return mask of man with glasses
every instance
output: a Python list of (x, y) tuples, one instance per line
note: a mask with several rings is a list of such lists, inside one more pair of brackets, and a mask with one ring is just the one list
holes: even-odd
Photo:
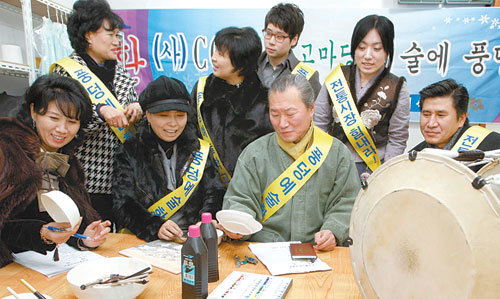
[(297, 5), (289, 3), (280, 3), (273, 7), (267, 14), (265, 18), (265, 29), (262, 30), (265, 44), (265, 50), (260, 57), (258, 63), (258, 75), (264, 85), (269, 88), (276, 79), (282, 76), (292, 73), (296, 73), (305, 76), (313, 88), (315, 96), (317, 96), (321, 88), (319, 81), (319, 73), (310, 66), (298, 60), (291, 50), (297, 45), (299, 38), (304, 26), (304, 18), (303, 13)]

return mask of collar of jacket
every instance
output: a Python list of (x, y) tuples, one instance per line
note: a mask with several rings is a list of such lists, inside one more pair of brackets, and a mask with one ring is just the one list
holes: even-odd
[(247, 112), (261, 99), (257, 96), (263, 87), (259, 78), (256, 72), (253, 72), (245, 78), (243, 82), (238, 86), (228, 84), (225, 80), (216, 77), (212, 74), (209, 76), (205, 90), (205, 99), (202, 106), (206, 107), (225, 105), (229, 105), (237, 115), (243, 115)]

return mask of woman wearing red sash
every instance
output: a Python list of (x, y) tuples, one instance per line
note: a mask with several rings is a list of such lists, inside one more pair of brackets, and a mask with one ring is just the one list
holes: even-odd
[[(171, 240), (184, 235), (189, 225), (200, 222), (202, 212), (211, 212), (213, 216), (221, 207), (225, 189), (207, 151), (206, 161), (203, 176), (193, 168), (194, 152), (200, 149), (200, 142), (197, 137), (196, 121), (189, 103), (190, 97), (182, 81), (162, 76), (149, 84), (141, 94), (139, 102), (146, 114), (146, 120), (137, 125), (137, 135), (128, 140), (118, 149), (115, 159), (113, 178), (114, 210), (117, 227), (128, 229), (142, 239), (149, 241), (160, 239)], [(147, 209), (180, 186), (184, 192), (191, 187), (183, 186), (183, 177), (187, 172), (198, 177), (198, 183), (184, 205), (172, 214), (168, 209), (160, 209), (163, 213), (152, 213)], [(159, 215), (167, 212), (167, 220)]]
[[(124, 68), (118, 64), (116, 51), (120, 44), (120, 31), (123, 27), (123, 19), (112, 11), (108, 3), (104, 0), (79, 0), (74, 3), (73, 10), (68, 19), (68, 35), (75, 52), (71, 54), (70, 58), (89, 69), (96, 76), (100, 79), (117, 100), (126, 110), (121, 111), (109, 105), (93, 104), (93, 117), (88, 129), (89, 133), (82, 146), (77, 149), (76, 153), (83, 165), (87, 176), (87, 181), (86, 185), (93, 204), (100, 214), (107, 219), (112, 219), (111, 177), (114, 153), (120, 142), (109, 126), (124, 128), (138, 120), (142, 117), (142, 111), (137, 101), (138, 96), (135, 87), (135, 82)], [(65, 76), (69, 76), (68, 72), (58, 65), (53, 71)]]
[[(353, 60), (352, 64), (341, 67), (347, 81), (361, 118), (366, 128), (370, 134), (376, 146), (380, 160), (384, 162), (404, 152), (407, 143), (410, 112), (410, 99), (408, 89), (404, 78), (396, 76), (390, 72), (394, 54), (394, 27), (392, 22), (385, 16), (369, 15), (357, 22), (351, 38), (351, 56)], [(349, 142), (340, 123), (339, 114), (335, 111), (325, 84), (324, 84), (316, 100), (315, 107), (314, 124), (345, 143), (352, 153), (359, 173), (370, 173), (369, 169)]]

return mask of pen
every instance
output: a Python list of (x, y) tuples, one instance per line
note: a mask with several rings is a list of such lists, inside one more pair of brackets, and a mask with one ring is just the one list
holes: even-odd
[[(84, 239), (92, 241), (92, 238), (81, 234), (76, 233), (73, 235), (72, 236), (80, 239)], [(46, 226), (47, 229), (51, 231), (66, 232), (66, 230), (51, 226)]]
[(21, 283), (27, 287), (38, 299), (47, 299), (39, 292), (26, 281), (24, 279), (20, 279)]
[(12, 288), (8, 287), (6, 289), (12, 294), (14, 298), (19, 299), (21, 298)]

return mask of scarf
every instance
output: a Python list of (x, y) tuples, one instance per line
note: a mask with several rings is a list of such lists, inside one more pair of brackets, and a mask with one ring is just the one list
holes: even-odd
[(117, 63), (116, 60), (106, 60), (104, 65), (100, 65), (95, 62), (87, 53), (81, 54), (80, 55), (87, 65), (87, 66), (106, 86), (112, 94), (116, 97), (114, 82), (114, 78), (115, 74), (116, 66)]
[(42, 184), (37, 192), (37, 196), (39, 203), (39, 209), (41, 213), (46, 210), (41, 203), (41, 194), (54, 190), (59, 190), (59, 177), (65, 177), (66, 174), (70, 167), (68, 161), (70, 156), (55, 152), (47, 152), (42, 149), (39, 156), (36, 160), (36, 163), (39, 164), (43, 171), (42, 180)]
[(312, 122), (308, 130), (304, 136), (299, 142), (295, 143), (290, 143), (285, 141), (279, 137), (279, 134), (276, 134), (277, 138), (277, 141), (280, 147), (290, 156), (295, 160), (299, 157), (312, 145), (313, 141), (313, 128)]

